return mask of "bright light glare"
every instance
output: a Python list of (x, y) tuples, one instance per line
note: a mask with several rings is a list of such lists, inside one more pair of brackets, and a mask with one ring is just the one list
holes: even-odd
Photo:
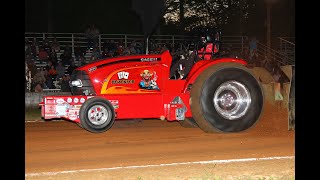
[(78, 87), (82, 87), (82, 83), (80, 79), (76, 80), (75, 80), (71, 82), (71, 85), (74, 86)]

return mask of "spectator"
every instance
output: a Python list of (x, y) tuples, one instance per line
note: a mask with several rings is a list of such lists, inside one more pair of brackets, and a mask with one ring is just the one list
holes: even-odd
[(110, 44), (109, 40), (105, 39), (107, 40), (104, 40), (102, 49), (104, 50), (102, 51), (108, 51), (109, 49)]
[(95, 26), (93, 23), (92, 28), (91, 32), (92, 30), (91, 34), (92, 32), (93, 41), (94, 45), (98, 44), (99, 37), (100, 33), (99, 29), (96, 27)]
[(61, 78), (65, 75), (65, 71), (66, 71), (65, 67), (62, 63), (61, 61), (57, 63), (59, 64), (56, 66), (56, 68), (57, 78)]
[(43, 77), (49, 76), (48, 75), (48, 70), (44, 67), (41, 68), (41, 73)]
[(49, 40), (46, 38), (44, 38), (43, 41), (43, 45), (42, 46), (47, 53), (49, 54), (51, 51), (51, 47), (49, 43)]
[(47, 63), (47, 66), (46, 64), (45, 68), (49, 73), (49, 69), (50, 70), (52, 65), (56, 66), (52, 63), (53, 62), (49, 60)]
[(48, 89), (55, 89), (55, 87), (53, 83), (52, 77), (48, 74), (46, 77), (46, 82), (45, 83)]
[(111, 55), (114, 56), (115, 50), (116, 52), (117, 47), (116, 42), (115, 44), (114, 40), (111, 40), (108, 47), (108, 50)]
[(33, 78), (34, 83), (38, 83), (42, 85), (46, 80), (45, 77), (40, 69), (37, 69), (37, 71)]
[(51, 65), (51, 66), (48, 73), (49, 73), (49, 74), (52, 78), (56, 78), (57, 74), (57, 72), (54, 66), (55, 65)]
[(64, 75), (62, 78), (61, 83), (61, 91), (64, 92), (70, 92), (71, 91), (69, 83), (70, 79), (68, 76)]
[(134, 42), (132, 43), (131, 43), (129, 47), (130, 53), (132, 55), (136, 54), (137, 53), (135, 47), (135, 42)]
[(88, 49), (89, 51), (93, 49), (98, 42), (98, 40), (100, 33), (98, 28), (96, 28), (94, 24), (91, 24), (86, 31), (85, 34), (88, 41)]
[(36, 83), (35, 87), (34, 88), (34, 92), (43, 92), (43, 88), (42, 88), (40, 83)]
[(127, 47), (123, 50), (123, 55), (130, 55), (130, 47), (129, 46)]
[(34, 37), (32, 42), (31, 45), (31, 49), (33, 57), (36, 58), (36, 57), (39, 53), (39, 44), (36, 38), (37, 37)]
[(27, 62), (28, 70), (31, 71), (31, 77), (35, 77), (34, 76), (37, 72), (37, 67), (36, 69), (35, 62), (33, 61), (29, 61)]
[(26, 63), (33, 62), (32, 56), (27, 56), (26, 55), (25, 60)]
[(67, 55), (72, 56), (72, 50), (70, 46), (68, 45), (66, 45), (64, 49), (64, 54)]
[(123, 45), (119, 44), (115, 53), (116, 56), (122, 55), (124, 50)]
[(257, 51), (258, 41), (254, 35), (249, 42), (250, 58), (251, 61), (255, 60), (254, 59), (257, 55)]
[(68, 68), (68, 74), (71, 75), (74, 69), (78, 68), (77, 67), (75, 64), (75, 62), (71, 62), (71, 64)]
[(28, 58), (32, 56), (31, 45), (29, 42), (29, 41), (26, 37), (25, 39), (25, 57)]
[(86, 58), (84, 56), (80, 56), (80, 61), (78, 62), (78, 66), (82, 66), (88, 64), (86, 62)]
[(56, 53), (59, 53), (60, 51), (60, 44), (57, 40), (55, 36), (51, 44), (51, 46), (52, 50)]
[(41, 70), (39, 69), (37, 69), (37, 72), (33, 78), (34, 83), (33, 81), (33, 83), (38, 90), (40, 90), (39, 86), (38, 88), (37, 86), (39, 85), (41, 88), (41, 89), (45, 88), (47, 88), (45, 82), (46, 80)]
[(51, 49), (51, 52), (50, 52), (48, 60), (51, 61), (52, 61), (53, 64), (57, 64), (58, 59), (57, 54), (54, 49)]
[(107, 49), (103, 49), (105, 50), (101, 53), (101, 58), (103, 58), (112, 57), (112, 56)]
[(70, 65), (71, 63), (72, 56), (71, 51), (69, 46), (66, 46), (63, 54), (60, 55), (60, 60), (61, 60), (63, 65)]
[(80, 47), (80, 44), (79, 44), (75, 47), (74, 51), (74, 55), (77, 62), (78, 61), (80, 60), (80, 56), (85, 56), (86, 52), (85, 50)]
[(93, 61), (98, 60), (96, 59), (100, 59), (101, 55), (100, 54), (100, 49), (99, 51), (98, 47), (94, 47), (93, 52), (92, 52), (90, 60)]
[(43, 61), (47, 61), (49, 56), (48, 54), (42, 46), (39, 51), (39, 59), (42, 64)]
[(90, 50), (93, 45), (93, 41), (91, 33), (91, 25), (89, 25), (85, 32), (85, 36), (87, 39), (87, 49)]

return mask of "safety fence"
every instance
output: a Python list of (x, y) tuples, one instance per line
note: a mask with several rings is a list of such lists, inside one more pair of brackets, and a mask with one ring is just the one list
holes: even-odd
[[(73, 53), (76, 46), (78, 45), (83, 48), (88, 48), (88, 41), (84, 33), (38, 33), (26, 32), (25, 37), (31, 43), (35, 37), (39, 44), (42, 44), (44, 39), (47, 39), (50, 43), (55, 38), (60, 44), (61, 49), (64, 49), (64, 47), (69, 46)], [(143, 35), (125, 34), (100, 34), (97, 41), (99, 50), (102, 51), (103, 43), (107, 41), (112, 41), (117, 44), (118, 43), (123, 43), (124, 47), (128, 47), (132, 42), (144, 43), (144, 39)], [(161, 45), (169, 43), (172, 47), (182, 44), (187, 46), (187, 44), (198, 40), (198, 37), (185, 36), (179, 35), (154, 35), (149, 38), (149, 44)], [(239, 50), (243, 50), (244, 45), (245, 47), (244, 40), (248, 37), (242, 36), (222, 36), (221, 39), (225, 45), (231, 46)]]
[[(29, 40), (30, 44), (35, 37), (39, 44), (41, 44), (45, 38), (50, 42), (55, 38), (60, 44), (62, 51), (59, 53), (61, 54), (66, 46), (70, 46), (73, 55), (74, 53), (75, 47), (79, 45), (82, 48), (88, 48), (88, 41), (84, 33), (48, 33), (26, 32), (24, 37)], [(278, 61), (283, 65), (294, 64), (295, 54), (295, 37), (279, 37), (280, 43), (280, 47), (271, 48), (259, 42), (259, 54), (263, 57), (268, 54), (271, 58)], [(97, 41), (99, 50), (101, 52), (103, 45), (105, 41), (112, 41), (117, 44), (118, 43), (122, 43), (124, 47), (128, 47), (132, 42), (144, 43), (144, 39), (143, 35), (127, 34), (100, 34)], [(186, 48), (188, 44), (198, 40), (197, 37), (186, 36), (178, 35), (154, 35), (149, 38), (149, 45), (157, 45), (170, 44), (173, 48), (177, 45), (184, 45)], [(242, 52), (246, 46), (248, 46), (248, 36), (221, 36), (222, 48), (232, 48), (232, 51)], [(86, 58), (90, 58), (90, 51), (86, 54)], [(151, 52), (149, 53), (160, 53), (158, 52)]]
[(257, 50), (257, 52), (260, 60), (261, 59), (263, 62), (265, 59), (266, 63), (273, 62), (278, 62), (280, 66), (281, 65), (293, 65), (295, 64), (295, 60), (294, 58), (290, 56), (286, 53), (282, 51), (273, 49), (273, 48), (268, 47), (265, 45), (261, 43), (258, 43)]
[(280, 45), (280, 52), (281, 52), (287, 56), (287, 58), (295, 60), (295, 38), (293, 37), (279, 37)]
[[(36, 39), (39, 44), (43, 44), (44, 39), (47, 39), (51, 43), (55, 37), (58, 42), (59, 42), (61, 50), (57, 55), (58, 58), (62, 54), (65, 47), (70, 46), (73, 58), (74, 56), (75, 47), (79, 45), (82, 48), (88, 48), (88, 41), (84, 33), (48, 33), (26, 32), (25, 37), (31, 43), (34, 38)], [(295, 49), (294, 38), (279, 37), (280, 43), (280, 48), (271, 48), (259, 42), (257, 52), (260, 59), (266, 59), (278, 62), (281, 65), (295, 65)], [(149, 47), (152, 45), (157, 46), (166, 44), (170, 44), (173, 48), (174, 47), (179, 44), (181, 48), (187, 48), (189, 44), (198, 40), (197, 37), (184, 36), (180, 35), (152, 35), (148, 40)], [(143, 44), (144, 43), (144, 39), (143, 35), (127, 34), (100, 34), (97, 43), (101, 53), (102, 49), (105, 41), (124, 44), (124, 47), (128, 47), (131, 43), (136, 42)], [(244, 48), (248, 48), (248, 37), (244, 36), (221, 36), (222, 45), (222, 49), (227, 48), (239, 56), (243, 52)], [(30, 89), (32, 79), (30, 74), (26, 71), (26, 89)], [(43, 67), (47, 65), (46, 62), (41, 62), (37, 59), (34, 60), (36, 67)], [(90, 50), (85, 53), (86, 63), (90, 62), (91, 53)], [(150, 48), (150, 53), (160, 53)], [(59, 87), (58, 80), (54, 81), (57, 88)], [(74, 63), (78, 66), (78, 61)], [(68, 68), (66, 66), (66, 71)]]

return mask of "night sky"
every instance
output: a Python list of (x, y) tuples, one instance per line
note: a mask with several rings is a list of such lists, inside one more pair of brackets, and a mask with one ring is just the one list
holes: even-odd
[[(88, 1), (82, 0), (25, 0), (25, 32), (50, 32), (73, 33), (83, 33), (87, 27), (87, 25), (93, 23), (99, 28), (101, 33), (108, 34), (143, 34), (141, 21), (137, 14), (133, 11), (131, 3), (132, 0), (92, 0)], [(295, 0), (279, 0), (272, 10), (272, 23), (271, 27), (273, 36), (294, 36), (295, 32)], [(257, 7), (247, 28), (251, 32), (257, 35), (265, 36), (266, 23), (265, 19), (266, 9), (264, 0), (257, 0)], [(239, 24), (232, 24), (229, 28), (224, 31), (228, 34), (238, 33)]]
[(91, 1), (78, 0), (25, 0), (25, 32), (48, 32), (48, 22), (51, 22), (52, 32), (77, 32), (81, 33), (84, 32), (88, 24), (93, 23), (104, 33), (129, 33), (142, 34), (141, 29), (141, 24), (138, 16), (131, 8), (131, 0), (89, 0)]

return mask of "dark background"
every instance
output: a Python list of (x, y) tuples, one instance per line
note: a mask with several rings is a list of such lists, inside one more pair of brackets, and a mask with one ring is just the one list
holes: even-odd
[[(46, 32), (83, 33), (87, 27), (88, 24), (94, 24), (99, 28), (102, 33), (137, 33), (141, 34), (141, 24), (137, 15), (131, 8), (131, 0), (89, 0), (91, 1), (80, 0), (25, 0), (25, 32)], [(49, 24), (49, 19), (51, 23), (51, 28)]]
[[(132, 9), (131, 0), (92, 0), (88, 1), (82, 0), (25, 0), (25, 32), (50, 32), (73, 33), (83, 33), (87, 27), (87, 25), (93, 23), (99, 28), (101, 33), (108, 34), (112, 33), (123, 34), (143, 34), (140, 19), (134, 10)], [(295, 0), (277, 0), (271, 10), (271, 32), (273, 37), (284, 36), (295, 36)], [(256, 8), (250, 11), (247, 23), (243, 24), (246, 35), (254, 34), (261, 39), (265, 39), (266, 29), (266, 0), (255, 0)], [(222, 26), (224, 34), (233, 35), (239, 35), (239, 22), (236, 18), (235, 20), (230, 20), (228, 24), (223, 27)], [(178, 28), (166, 26), (163, 19), (160, 24), (161, 34), (175, 34), (179, 33)]]

